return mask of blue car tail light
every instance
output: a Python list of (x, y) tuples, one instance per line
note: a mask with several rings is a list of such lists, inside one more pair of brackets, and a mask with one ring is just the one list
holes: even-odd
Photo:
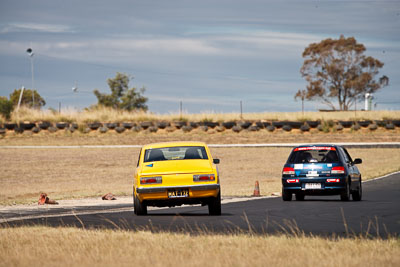
[(294, 175), (295, 173), (295, 172), (294, 168), (290, 167), (284, 167), (282, 173), (284, 175)]
[(332, 167), (331, 172), (331, 174), (345, 174), (345, 168), (342, 166), (334, 166), (336, 167)]

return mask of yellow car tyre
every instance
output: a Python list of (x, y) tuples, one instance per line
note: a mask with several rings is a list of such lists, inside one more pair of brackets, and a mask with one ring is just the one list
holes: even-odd
[(134, 195), (134, 214), (139, 215), (147, 215), (147, 207), (145, 203), (141, 203), (139, 199)]
[(221, 195), (220, 192), (216, 198), (212, 198), (209, 203), (208, 206), (209, 211), (209, 215), (221, 215)]

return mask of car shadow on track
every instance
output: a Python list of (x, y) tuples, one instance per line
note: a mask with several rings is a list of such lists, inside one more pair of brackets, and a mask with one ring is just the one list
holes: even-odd
[[(217, 217), (219, 216), (211, 215), (207, 214), (209, 213), (200, 214), (202, 213), (185, 213), (187, 212), (179, 213), (159, 213), (149, 212), (148, 214), (143, 216), (140, 216), (138, 217), (151, 216), (149, 217), (154, 216), (169, 217), (173, 216), (186, 217)], [(221, 216), (233, 216), (233, 214), (229, 213), (222, 213)]]
[(337, 200), (327, 199), (329, 200), (325, 199), (306, 199), (304, 200), (299, 201), (293, 200), (292, 202), (300, 203), (303, 202), (322, 202), (339, 203), (350, 203), (355, 201), (345, 201)]

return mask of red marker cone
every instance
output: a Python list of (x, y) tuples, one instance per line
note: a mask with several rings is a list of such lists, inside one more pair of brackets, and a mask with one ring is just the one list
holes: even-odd
[(111, 193), (108, 193), (102, 196), (102, 200), (116, 200), (115, 196)]
[(54, 200), (49, 199), (49, 198), (46, 193), (41, 193), (39, 198), (38, 205), (51, 204), (60, 204)]
[(259, 183), (257, 180), (255, 183), (254, 193), (253, 194), (254, 197), (258, 197), (260, 196), (260, 192)]
[(47, 194), (45, 193), (41, 193), (39, 198), (38, 205), (44, 205), (46, 201), (47, 197)]

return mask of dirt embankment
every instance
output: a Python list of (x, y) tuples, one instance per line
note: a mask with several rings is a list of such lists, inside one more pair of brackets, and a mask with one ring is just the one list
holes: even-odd
[(122, 133), (118, 133), (114, 131), (109, 131), (103, 134), (97, 131), (95, 131), (85, 134), (78, 132), (71, 133), (67, 131), (59, 131), (55, 133), (51, 133), (41, 132), (36, 134), (29, 132), (25, 132), (21, 134), (8, 134), (0, 137), (0, 146), (9, 145), (134, 145), (141, 145), (155, 142), (195, 140), (202, 141), (211, 144), (252, 143), (319, 143), (323, 142), (327, 143), (348, 142), (400, 142), (400, 128), (396, 127), (394, 130), (378, 129), (374, 131), (367, 129), (362, 129), (355, 131), (348, 129), (327, 133), (313, 129), (307, 132), (303, 132), (299, 130), (294, 130), (287, 132), (281, 129), (276, 129), (273, 133), (266, 130), (252, 131), (245, 130), (238, 133), (229, 130), (221, 132), (211, 129), (205, 132), (197, 129), (188, 133), (178, 130), (171, 132), (160, 130), (154, 133), (144, 131), (138, 132), (126, 131)]

